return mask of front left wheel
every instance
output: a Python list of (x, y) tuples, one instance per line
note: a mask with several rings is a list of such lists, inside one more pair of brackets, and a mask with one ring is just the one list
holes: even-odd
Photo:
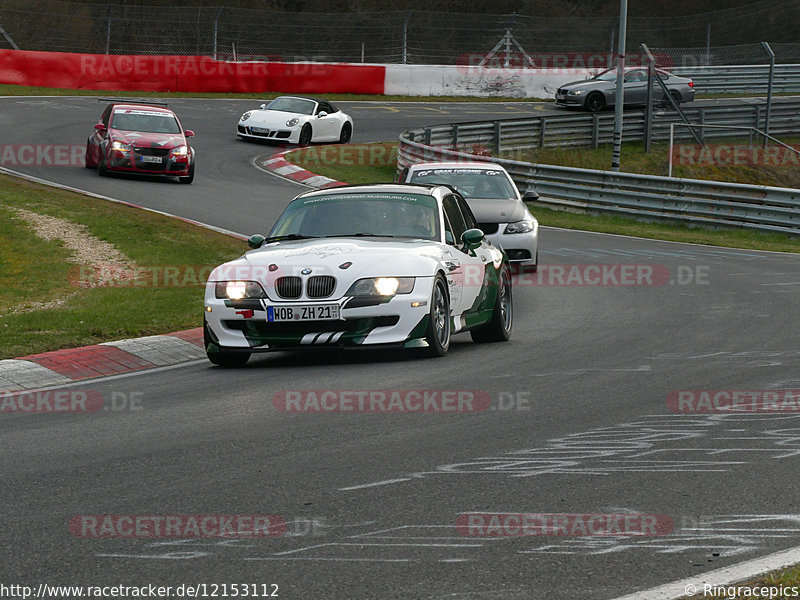
[(184, 177), (179, 177), (180, 183), (185, 184), (191, 184), (194, 178), (195, 166), (193, 161), (190, 166), (188, 175)]
[[(251, 352), (226, 352), (219, 347), (216, 341), (210, 334), (206, 320), (204, 319), (203, 329), (204, 345), (208, 360), (213, 364), (226, 368), (236, 368), (243, 367), (248, 361), (251, 355)], [(216, 351), (210, 350), (216, 347)]]

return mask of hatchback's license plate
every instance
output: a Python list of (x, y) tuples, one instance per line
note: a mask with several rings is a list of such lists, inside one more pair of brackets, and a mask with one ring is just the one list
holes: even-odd
[(340, 318), (340, 306), (333, 304), (321, 304), (317, 305), (277, 306), (267, 306), (267, 322), (304, 321), (337, 320)]
[(141, 161), (147, 163), (161, 163), (162, 161), (162, 157), (156, 156), (141, 156)]

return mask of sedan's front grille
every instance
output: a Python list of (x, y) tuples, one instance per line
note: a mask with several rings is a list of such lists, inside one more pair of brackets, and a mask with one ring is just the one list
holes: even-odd
[(478, 223), (479, 227), (484, 234), (489, 235), (493, 234), (497, 232), (499, 228), (499, 223)]
[(160, 148), (144, 147), (134, 147), (134, 152), (139, 155), (146, 156), (159, 156), (163, 157), (168, 155), (170, 151), (169, 149)]
[(334, 292), (336, 285), (336, 280), (333, 276), (327, 275), (321, 275), (319, 276), (313, 276), (308, 279), (306, 286), (306, 295), (310, 298), (324, 298), (330, 296)]
[(275, 287), (278, 295), (282, 298), (289, 299), (296, 299), (300, 297), (302, 292), (302, 281), (300, 277), (294, 276), (285, 276), (277, 279), (275, 283)]

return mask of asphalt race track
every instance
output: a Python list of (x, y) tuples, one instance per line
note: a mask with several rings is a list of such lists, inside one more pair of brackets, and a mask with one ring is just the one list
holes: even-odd
[[(0, 414), (0, 536), (3, 542), (0, 581), (28, 585), (147, 585), (248, 584), (285, 599), (451, 599), (612, 598), (800, 545), (797, 474), (800, 463), (800, 413), (677, 414), (668, 400), (681, 390), (800, 391), (800, 310), (796, 296), (800, 278), (798, 255), (704, 247), (543, 228), (540, 274), (522, 276), (515, 289), (515, 331), (510, 343), (479, 345), (460, 335), (445, 359), (424, 359), (410, 353), (366, 352), (261, 355), (241, 370), (222, 370), (203, 361), (70, 387), (139, 401), (142, 409), (79, 414)], [(288, 200), (305, 188), (255, 169), (252, 160), (277, 148), (238, 142), (232, 133), (237, 118), (250, 101), (170, 100), (185, 126), (197, 132), (198, 172), (192, 185), (96, 175), (80, 167), (19, 167), (18, 171), (247, 234), (266, 229)], [(287, 524), (281, 536), (248, 538), (94, 537), (70, 530), (70, 520), (81, 515), (277, 515)], [(454, 391), (492, 400), (488, 410), (469, 413), (285, 413), (273, 405), (277, 393), (304, 390)], [(83, 144), (102, 108), (93, 100), (77, 98), (2, 98), (0, 120), (5, 144)], [(552, 109), (544, 105), (342, 103), (357, 124), (353, 142), (387, 140), (409, 127)], [(636, 527), (610, 535), (507, 535), (514, 529), (460, 528), (469, 514), (505, 515), (562, 514), (571, 525), (590, 515), (649, 515), (661, 525), (653, 535), (630, 535)], [(643, 276), (636, 285), (617, 285), (626, 270)]]

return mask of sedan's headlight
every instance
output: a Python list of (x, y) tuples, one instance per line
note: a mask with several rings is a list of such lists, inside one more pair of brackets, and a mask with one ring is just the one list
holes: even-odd
[(184, 145), (183, 145), (176, 147), (171, 150), (171, 154), (175, 156), (184, 156), (188, 154), (188, 146)]
[(250, 281), (222, 281), (215, 284), (215, 297), (218, 299), (230, 299), (234, 300), (247, 299), (261, 299), (267, 297), (262, 287), (258, 282)]
[(295, 117), (290, 119), (286, 122), (286, 126), (288, 127), (292, 127), (296, 126), (299, 122), (299, 117)]
[(119, 141), (114, 141), (111, 145), (111, 149), (114, 150), (125, 152), (130, 151), (130, 145)]
[(584, 92), (584, 90), (574, 90), (569, 92), (570, 95), (582, 95)]
[(249, 119), (251, 115), (251, 112), (247, 111), (249, 112), (246, 112), (241, 116), (240, 121), (241, 122), (245, 121)]
[(508, 224), (505, 229), (504, 233), (509, 234), (526, 233), (534, 230), (535, 226), (535, 222), (531, 220), (524, 220)]
[(373, 278), (361, 279), (355, 282), (344, 295), (351, 296), (389, 296), (397, 294), (408, 294), (414, 289), (415, 278), (411, 277), (396, 278), (394, 277), (383, 277), (379, 278)]

